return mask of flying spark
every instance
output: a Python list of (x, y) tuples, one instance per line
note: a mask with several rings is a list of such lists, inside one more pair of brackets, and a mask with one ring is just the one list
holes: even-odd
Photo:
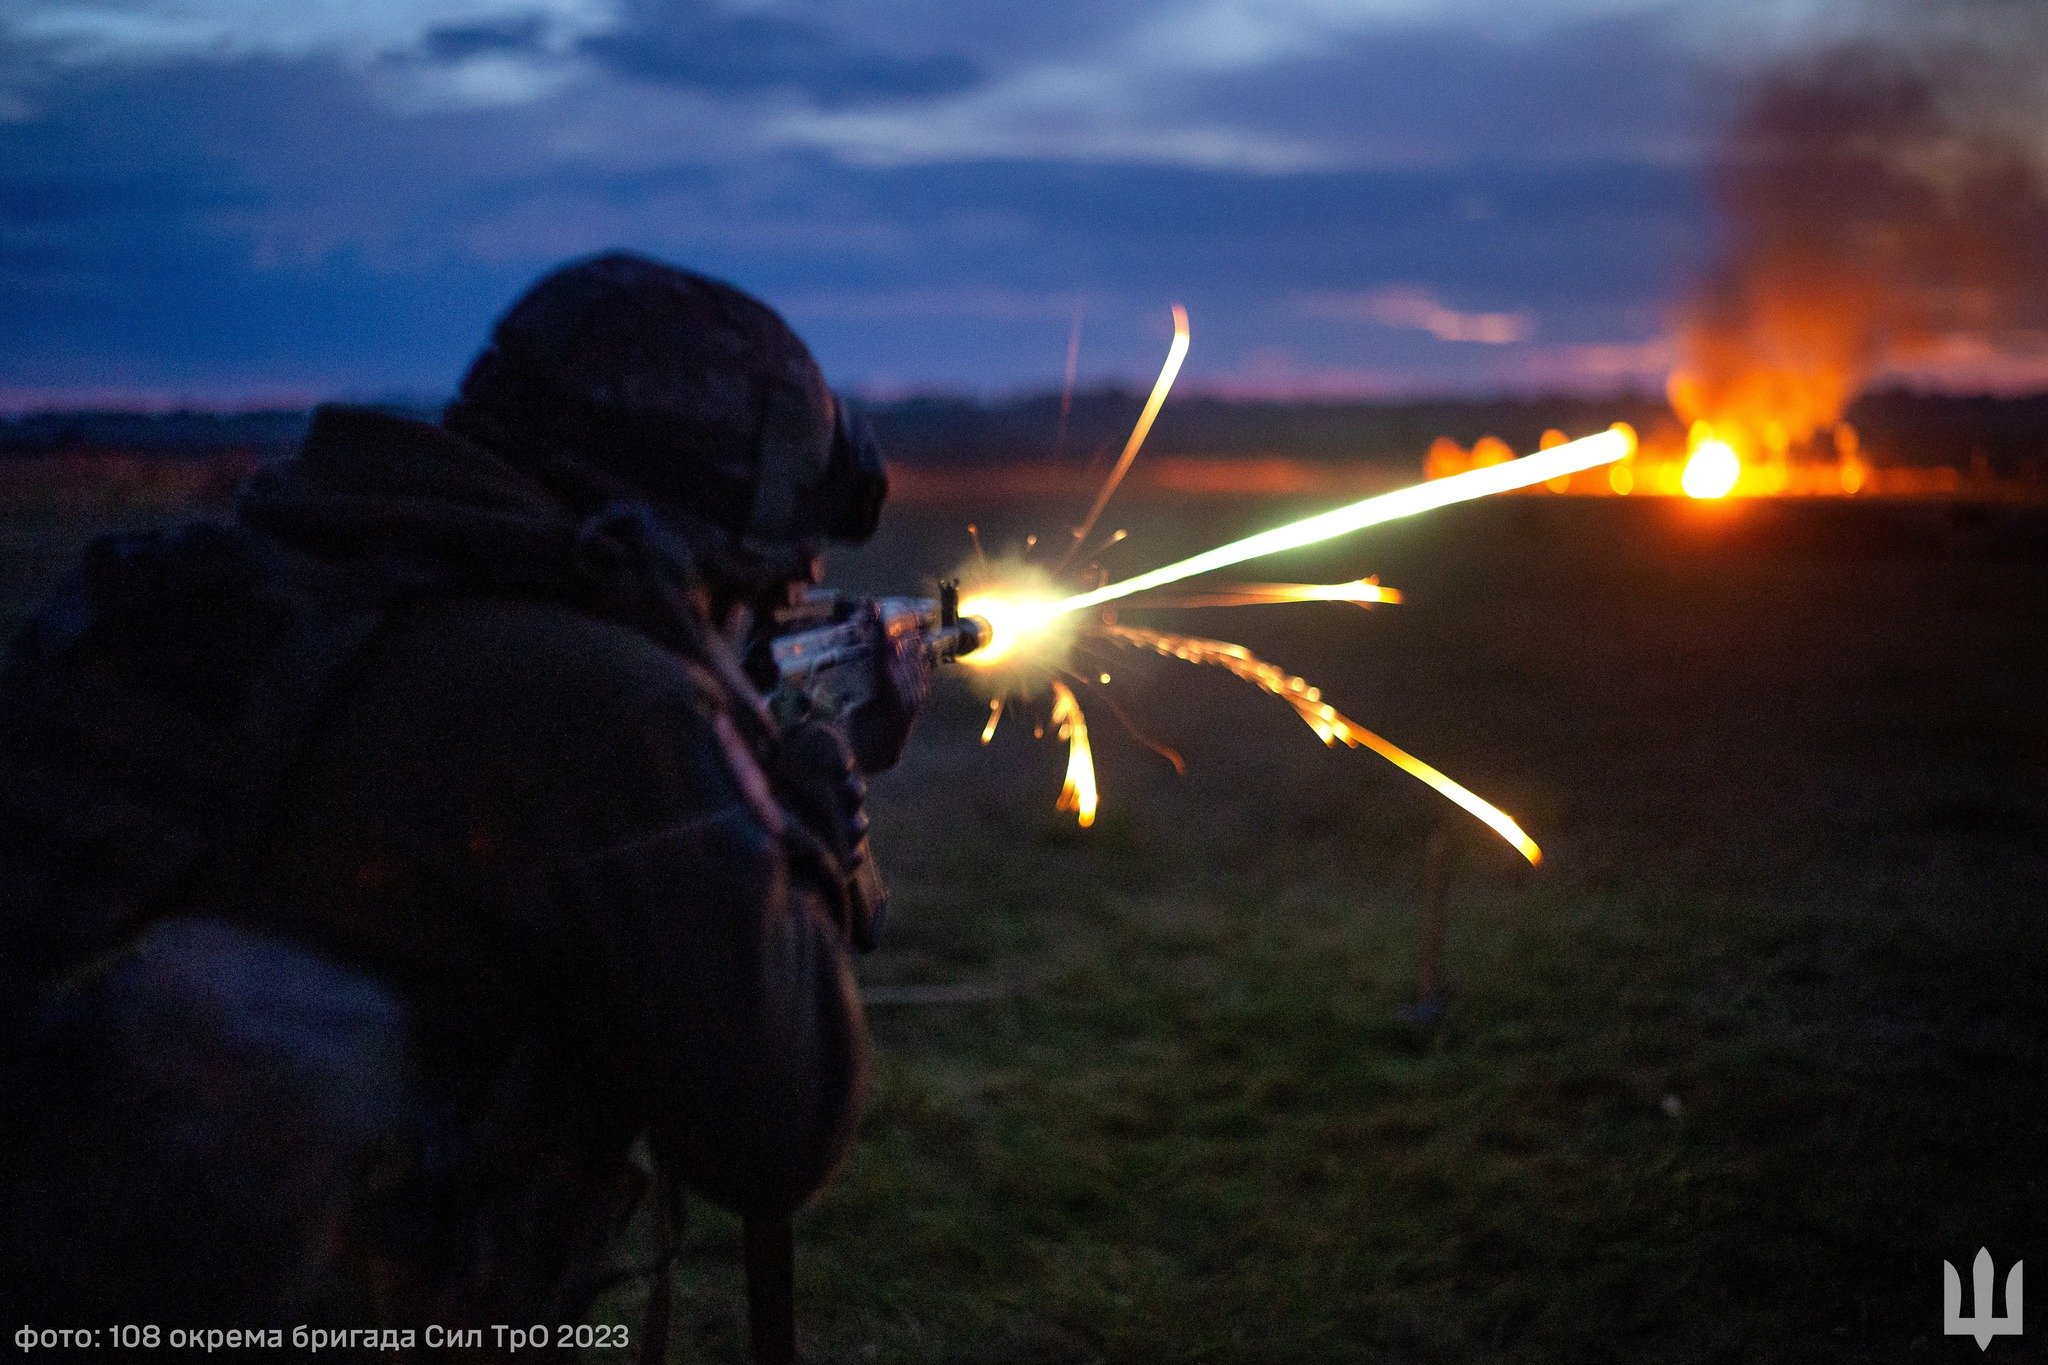
[(1260, 533), (1102, 587), (1070, 596), (1056, 604), (1055, 615), (1079, 611), (1283, 551), (1304, 548), (1383, 523), (1486, 496), (1503, 493), (1621, 460), (1634, 450), (1634, 432), (1619, 423), (1606, 431), (1500, 464), (1486, 466), (1378, 495)]
[(1217, 666), (1287, 702), (1326, 745), (1368, 748), (1418, 779), (1490, 827), (1534, 865), (1541, 861), (1541, 850), (1511, 817), (1430, 765), (1346, 717), (1324, 700), (1319, 689), (1263, 660), (1238, 644), (1115, 625), (1102, 627), (1103, 638), (1195, 664)]
[(1050, 685), (1055, 699), (1051, 719), (1057, 738), (1069, 743), (1069, 759), (1063, 787), (1056, 803), (1056, 810), (1075, 812), (1080, 827), (1086, 828), (1094, 823), (1098, 805), (1098, 796), (1091, 750), (1086, 722), (1076, 697), (1066, 684), (1055, 679)]
[(969, 593), (960, 606), (963, 613), (982, 617), (990, 625), (990, 642), (965, 661), (986, 668), (1043, 646), (1035, 637), (1047, 634), (1072, 614), (1272, 554), (1307, 547), (1386, 522), (1531, 485), (1626, 458), (1635, 448), (1634, 432), (1622, 423), (1612, 429), (1523, 457), (1402, 488), (1295, 521), (1104, 586), (1057, 598), (1034, 587), (1025, 592), (1009, 586)]
[(1174, 383), (1188, 350), (1189, 338), (1188, 318), (1183, 305), (1175, 304), (1172, 308), (1174, 331), (1167, 356), (1148, 399), (1119, 458), (1097, 495), (1087, 514), (1073, 532), (1073, 542), (1069, 555), (1085, 541), (1142, 447)]

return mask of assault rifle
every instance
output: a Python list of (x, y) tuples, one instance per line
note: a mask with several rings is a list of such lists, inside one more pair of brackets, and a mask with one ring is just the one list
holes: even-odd
[(829, 716), (844, 716), (857, 710), (872, 697), (876, 679), (875, 657), (883, 634), (892, 639), (915, 641), (934, 665), (949, 661), (983, 647), (990, 635), (986, 621), (959, 613), (957, 583), (941, 582), (936, 599), (893, 596), (863, 599), (824, 589), (812, 589), (798, 605), (776, 613), (775, 632), (767, 641), (774, 668), (770, 704), (780, 718), (813, 711)]

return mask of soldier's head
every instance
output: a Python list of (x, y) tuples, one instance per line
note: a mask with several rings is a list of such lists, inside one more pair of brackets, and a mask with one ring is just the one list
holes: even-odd
[(873, 533), (888, 483), (866, 422), (830, 391), (806, 345), (770, 307), (729, 285), (636, 255), (612, 253), (566, 265), (537, 282), (497, 323), (489, 345), (473, 363), (443, 421), (586, 501), (645, 498), (683, 531), (715, 586), (728, 595), (757, 594), (815, 577), (818, 552), (826, 541), (861, 543)]

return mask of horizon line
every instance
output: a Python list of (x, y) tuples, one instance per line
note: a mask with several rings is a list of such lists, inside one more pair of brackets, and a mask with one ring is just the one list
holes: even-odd
[[(450, 400), (403, 394), (319, 395), (296, 389), (232, 393), (183, 390), (129, 389), (90, 390), (62, 387), (45, 390), (0, 388), (0, 421), (15, 422), (62, 417), (254, 417), (306, 413), (326, 404), (378, 407), (420, 413), (435, 413)], [(1377, 391), (1277, 387), (1267, 392), (1238, 384), (1183, 386), (1177, 406), (1193, 400), (1232, 404), (1403, 406), (1572, 403), (1669, 404), (1662, 390), (1636, 382), (1599, 388), (1554, 385), (1545, 387), (1395, 388)], [(1037, 386), (985, 391), (965, 386), (937, 385), (872, 392), (853, 386), (851, 394), (865, 404), (883, 408), (918, 402), (964, 403), (984, 408), (1018, 407), (1061, 399), (1059, 388)], [(1902, 378), (1864, 389), (1856, 400), (1882, 396), (2013, 401), (2048, 400), (2048, 385), (2003, 386), (1920, 383)], [(1075, 398), (1142, 399), (1143, 383), (1108, 381), (1076, 390)]]

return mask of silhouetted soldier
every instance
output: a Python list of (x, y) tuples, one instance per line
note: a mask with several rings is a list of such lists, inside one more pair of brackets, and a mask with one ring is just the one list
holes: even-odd
[(650, 1192), (634, 1145), (645, 1134), (656, 1172), (741, 1213), (773, 1221), (817, 1191), (847, 1146), (862, 1092), (867, 1045), (847, 953), (873, 939), (861, 777), (895, 762), (927, 682), (918, 653), (885, 651), (880, 700), (850, 718), (772, 722), (747, 659), (768, 614), (816, 579), (818, 546), (870, 536), (887, 486), (872, 442), (776, 313), (730, 287), (631, 255), (606, 255), (551, 274), (507, 313), (438, 426), (363, 408), (320, 409), (297, 456), (258, 472), (226, 525), (103, 542), (10, 648), (0, 702), (0, 1038), (10, 1051), (3, 1283), (23, 1305), (7, 1324), (390, 1328), (575, 1322), (588, 1307), (623, 1219)]

